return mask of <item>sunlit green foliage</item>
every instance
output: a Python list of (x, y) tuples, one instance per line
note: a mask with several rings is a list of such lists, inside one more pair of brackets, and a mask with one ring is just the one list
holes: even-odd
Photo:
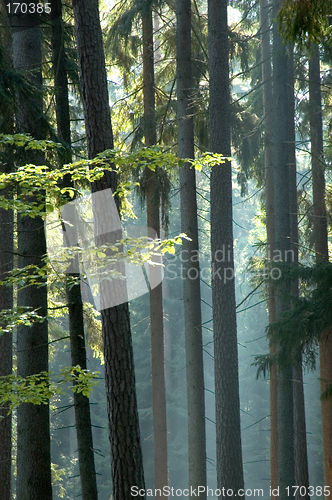
[(51, 381), (52, 372), (43, 372), (23, 378), (15, 375), (0, 377), (0, 405), (9, 402), (10, 413), (21, 404), (28, 403), (39, 405), (48, 403), (50, 399), (56, 395), (64, 394), (63, 389), (64, 385), (70, 386), (74, 392), (83, 394), (88, 397), (93, 387), (99, 383), (95, 380), (99, 377), (99, 372), (93, 372), (83, 369), (79, 366), (71, 366), (60, 370), (60, 374), (56, 375), (57, 381)]
[(285, 265), (282, 267), (283, 273), (282, 280), (299, 279), (305, 284), (307, 293), (299, 298), (292, 297), (292, 308), (288, 311), (277, 321), (269, 325), (267, 330), (270, 341), (280, 347), (276, 355), (258, 356), (254, 364), (258, 367), (257, 376), (261, 374), (266, 375), (272, 362), (276, 361), (281, 368), (287, 364), (288, 360), (297, 359), (302, 355), (304, 364), (311, 369), (315, 369), (318, 342), (323, 338), (332, 322), (332, 296), (331, 292), (332, 276), (332, 266), (330, 262), (320, 262), (312, 267), (302, 266), (290, 268)]
[(321, 39), (324, 34), (331, 34), (330, 23), (330, 16), (332, 16), (332, 4), (331, 0), (283, 0), (281, 8), (278, 14), (278, 18), (280, 25), (280, 32), (282, 36), (294, 42), (298, 42), (303, 45), (310, 45), (310, 42), (320, 43)]

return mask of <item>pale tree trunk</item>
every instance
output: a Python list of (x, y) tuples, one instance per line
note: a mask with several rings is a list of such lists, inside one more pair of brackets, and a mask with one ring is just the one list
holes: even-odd
[[(236, 491), (244, 486), (241, 442), (237, 339), (234, 270), (232, 214), (232, 180), (231, 163), (227, 161), (221, 165), (213, 166), (211, 174), (211, 242), (212, 264), (212, 292), (215, 370), (216, 426), (217, 454), (217, 482), (218, 488), (224, 487)], [(231, 153), (230, 128), (229, 52), (228, 45), (227, 10), (228, 1), (224, 0), (208, 0), (208, 7), (209, 87), (210, 91), (209, 116), (210, 150), (230, 158)], [(226, 259), (221, 258), (223, 249), (226, 253)], [(234, 497), (226, 492), (222, 497)]]
[[(280, 252), (283, 263), (290, 248), (290, 221), (289, 180), (288, 149), (289, 135), (287, 121), (289, 101), (287, 89), (288, 85), (287, 72), (288, 60), (286, 47), (282, 43), (278, 30), (278, 24), (274, 20), (273, 29), (273, 88), (274, 112), (274, 184), (275, 238), (276, 249)], [(285, 500), (287, 497), (287, 486), (295, 485), (294, 470), (294, 455), (293, 436), (294, 432), (293, 421), (293, 395), (292, 368), (290, 362), (282, 371), (278, 369), (277, 382), (278, 387), (277, 391), (278, 439), (278, 485), (280, 489), (280, 499)], [(282, 285), (276, 282), (276, 319), (280, 319), (289, 307), (289, 301), (285, 300), (284, 294), (290, 294), (290, 284), (282, 281)], [(274, 0), (273, 7), (273, 18), (275, 19), (280, 4), (279, 0)]]
[[(69, 112), (68, 83), (66, 69), (66, 62), (61, 0), (53, 0), (51, 17), (52, 23), (52, 46), (56, 112), (58, 136), (65, 148), (64, 153), (61, 157), (62, 162), (72, 162), (71, 147), (70, 118)], [(98, 498), (93, 445), (89, 398), (80, 393), (74, 392), (74, 403), (80, 477), (82, 496), (83, 500), (93, 500)], [(70, 273), (70, 276), (77, 280), (74, 286), (66, 286), (66, 290), (69, 315), (69, 326), (72, 366), (79, 365), (82, 369), (86, 369), (86, 352), (83, 313), (83, 306), (78, 273)], [(63, 186), (72, 187), (73, 183), (70, 178), (64, 178)], [(75, 227), (69, 228), (65, 223), (65, 229), (76, 233), (74, 237), (77, 242), (77, 232)], [(76, 270), (79, 265), (76, 257)]]
[[(273, 173), (273, 153), (272, 142), (273, 120), (273, 100), (271, 55), (269, 10), (270, 6), (268, 0), (260, 0), (260, 22), (262, 57), (263, 100), (264, 125), (265, 123), (264, 136), (265, 176), (266, 182), (265, 193), (267, 242), (268, 256), (273, 256), (273, 252), (275, 239), (274, 220), (274, 196)], [(278, 456), (277, 437), (277, 369), (275, 364), (272, 364), (270, 371), (270, 475), (271, 473), (270, 481), (271, 489), (277, 488), (278, 483), (277, 470)], [(271, 325), (275, 320), (275, 293), (272, 279), (268, 284), (268, 300), (269, 322)], [(276, 350), (275, 344), (271, 342), (269, 348), (271, 355), (275, 354)]]
[[(200, 278), (198, 253), (199, 249), (197, 215), (196, 186), (195, 170), (187, 163), (180, 171), (180, 196), (181, 218), (181, 231), (191, 238), (191, 241), (183, 240), (182, 252), (185, 257), (182, 264), (184, 313), (185, 321), (186, 373), (187, 385), (188, 439), (189, 485), (195, 489), (199, 486), (206, 486), (206, 449), (204, 379), (203, 359)], [(194, 158), (193, 100), (191, 45), (191, 0), (177, 0), (177, 109), (178, 131), (178, 154), (180, 158)], [(199, 496), (206, 499), (205, 492)]]
[[(165, 375), (164, 341), (163, 301), (162, 282), (149, 291), (150, 307), (151, 353), (152, 386), (153, 433), (154, 441), (154, 487), (162, 491), (164, 486), (168, 485), (167, 433), (167, 421)], [(146, 2), (145, 10), (142, 14), (143, 51), (143, 85), (144, 107), (145, 144), (148, 148), (156, 143), (155, 99), (154, 76), (154, 54), (153, 31), (153, 22), (151, 6)], [(155, 231), (158, 238), (160, 237), (160, 195), (157, 178), (158, 170), (152, 172), (147, 166), (144, 173), (145, 182), (147, 213), (147, 226)], [(161, 268), (150, 266), (149, 272), (150, 278), (160, 280)]]
[[(319, 47), (313, 44), (311, 57), (309, 60), (309, 87), (310, 121), (311, 157), (312, 167), (313, 203), (314, 225), (314, 230), (316, 262), (325, 261), (329, 261), (328, 248), (328, 229), (326, 213), (325, 196), (325, 167), (323, 153), (323, 136), (321, 92)], [(332, 410), (332, 399), (321, 401), (323, 444), (324, 478), (324, 485), (332, 488), (332, 422), (331, 418)], [(332, 379), (332, 349), (331, 328), (327, 331), (323, 332), (319, 345), (320, 367), (321, 392), (323, 392)], [(326, 495), (327, 499), (332, 495)]]
[[(50, 453), (49, 405), (21, 404), (17, 412), (17, 488), (16, 495), (19, 500), (52, 500)], [(14, 67), (19, 70), (32, 72), (29, 77), (32, 84), (39, 90), (39, 94), (32, 97), (30, 102), (17, 90), (16, 132), (29, 133), (38, 140), (44, 136), (40, 126), (43, 107), (41, 92), (42, 83), (41, 68), (41, 32), (38, 20), (29, 17), (13, 19), (13, 51)], [(25, 377), (42, 372), (48, 371), (48, 331), (47, 320), (41, 323), (34, 323), (31, 327), (21, 326), (17, 328), (17, 372), (19, 376)], [(18, 239), (18, 266), (23, 267), (32, 264), (41, 267), (45, 264), (42, 259), (46, 253), (46, 244), (43, 219), (39, 217), (32, 218), (19, 214), (17, 223)], [(17, 298), (18, 306), (28, 307), (38, 311), (39, 316), (47, 317), (47, 289), (45, 282), (41, 280), (41, 287), (30, 286), (18, 291)], [(29, 162), (42, 164), (43, 160), (39, 153), (22, 154), (22, 159), (25, 163)]]
[[(293, 364), (293, 409), (294, 431), (294, 465), (295, 485), (305, 487), (306, 495), (300, 495), (300, 489), (295, 495), (296, 500), (304, 499), (309, 500), (308, 490), (309, 484), (308, 464), (306, 430), (305, 409), (303, 382), (302, 359), (301, 353), (295, 353), (295, 358)], [(294, 87), (294, 50), (293, 46), (287, 46), (288, 54), (289, 54), (287, 71), (288, 73), (288, 137), (289, 190), (290, 210), (290, 248), (292, 251), (290, 264), (296, 267), (298, 266), (298, 246), (299, 242), (298, 229), (297, 177), (296, 172), (295, 128), (294, 116), (295, 112)], [(291, 283), (291, 293), (295, 298), (299, 298), (298, 278)]]
[[(135, 377), (128, 302), (124, 304), (101, 310), (105, 365), (105, 377), (112, 461), (113, 496), (114, 500), (129, 498), (132, 485), (144, 488), (143, 467), (135, 386)], [(77, 44), (84, 115), (89, 158), (93, 158), (102, 151), (113, 148), (113, 138), (110, 115), (104, 54), (97, 0), (73, 0)], [(117, 183), (116, 172), (106, 173), (102, 178), (91, 186), (93, 192), (111, 188), (114, 193)]]

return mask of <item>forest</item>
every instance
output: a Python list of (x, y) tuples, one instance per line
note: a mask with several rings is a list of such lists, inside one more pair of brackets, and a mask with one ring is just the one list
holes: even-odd
[(248, 498), (314, 500), (332, 497), (332, 266), (329, 261), (332, 239), (332, 71), (332, 0), (77, 0), (23, 1), (3, 0), (0, 9), (0, 500), (129, 500), (133, 498)]

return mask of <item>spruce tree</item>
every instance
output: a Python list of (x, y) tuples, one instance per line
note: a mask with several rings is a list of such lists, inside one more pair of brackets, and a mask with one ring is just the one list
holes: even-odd
[[(0, 128), (1, 132), (11, 134), (14, 130), (14, 115), (12, 90), (6, 81), (6, 76), (12, 69), (12, 40), (9, 23), (5, 10), (2, 4), (1, 13), (1, 22), (8, 27), (4, 31), (1, 41), (0, 64), (3, 77), (2, 100), (1, 98), (2, 121)], [(9, 404), (4, 404), (0, 409), (0, 474), (1, 496), (4, 500), (11, 500), (11, 495), (12, 429), (12, 419), (9, 413)], [(0, 209), (0, 281), (4, 281), (13, 267), (13, 232), (14, 228), (13, 211), (9, 210)], [(12, 375), (12, 332), (11, 331), (0, 334), (0, 376)], [(13, 305), (13, 288), (8, 286), (0, 286), (0, 311), (12, 309)], [(0, 160), (0, 173), (9, 173), (13, 167), (9, 151)], [(0, 193), (10, 199), (13, 193), (6, 189)], [(1, 328), (5, 328), (7, 324), (1, 324)]]
[[(314, 240), (316, 259), (317, 263), (329, 260), (328, 247), (328, 229), (326, 207), (325, 168), (323, 144), (323, 131), (321, 85), (319, 45), (313, 43), (311, 47), (312, 52), (309, 61), (309, 97), (311, 157), (313, 203), (314, 227)], [(330, 416), (332, 409), (332, 399), (321, 399), (322, 430), (323, 442), (324, 483), (327, 487), (332, 485), (332, 424)], [(322, 332), (321, 339), (319, 345), (321, 392), (323, 393), (328, 385), (328, 381), (332, 381), (332, 342), (330, 329)]]
[[(288, 263), (294, 268), (298, 268), (299, 253), (298, 249), (299, 245), (298, 212), (297, 168), (295, 142), (295, 119), (294, 72), (294, 46), (288, 45), (287, 89), (288, 93), (288, 116), (287, 114), (288, 142), (289, 192), (290, 230), (290, 248), (292, 252), (292, 261)], [(295, 484), (306, 488), (306, 492), (303, 496), (298, 491), (295, 498), (309, 500), (308, 490), (309, 484), (308, 461), (306, 431), (305, 405), (304, 396), (302, 362), (302, 354), (297, 352), (294, 357), (292, 370), (293, 374), (293, 409), (294, 431), (294, 470)], [(297, 301), (299, 296), (299, 280), (296, 278), (291, 281), (291, 305)]]
[[(206, 451), (204, 377), (202, 335), (200, 280), (198, 250), (199, 252), (196, 189), (196, 178), (195, 171), (190, 164), (185, 164), (180, 170), (179, 175), (180, 179), (181, 231), (189, 236), (190, 240), (183, 240), (182, 252), (185, 257), (182, 264), (183, 288), (183, 297), (185, 324), (186, 365), (187, 394), (188, 436), (189, 486), (195, 488), (206, 485)], [(194, 158), (194, 132), (193, 113), (194, 115), (191, 46), (191, 0), (177, 0), (177, 110), (178, 132), (178, 152), (179, 158)], [(201, 498), (206, 498), (206, 493), (199, 494)]]
[[(11, 460), (12, 420), (9, 411), (9, 404), (4, 404), (0, 409), (0, 473), (1, 497), (4, 500), (10, 500), (11, 496)], [(0, 243), (0, 281), (5, 280), (13, 267), (13, 233), (14, 227), (13, 222), (13, 211), (0, 208), (0, 230), (1, 234)], [(12, 331), (0, 333), (0, 377), (12, 374)], [(10, 310), (13, 306), (13, 291), (12, 287), (0, 285), (0, 310)], [(8, 173), (8, 166), (10, 170), (12, 166), (5, 163), (0, 163), (0, 173)], [(9, 198), (13, 195), (8, 189), (1, 191), (1, 195)], [(1, 322), (0, 327), (6, 329), (6, 324)], [(10, 133), (7, 127), (7, 132)]]
[[(52, 32), (51, 42), (52, 46), (52, 57), (55, 91), (55, 104), (58, 136), (65, 148), (60, 156), (62, 163), (72, 162), (68, 86), (66, 63), (66, 55), (64, 41), (64, 32), (61, 0), (53, 0), (51, 12)], [(83, 500), (93, 500), (98, 498), (90, 411), (89, 398), (80, 392), (74, 392), (74, 401), (76, 432), (77, 436), (79, 466), (82, 496)], [(67, 273), (74, 280), (74, 284), (66, 285), (69, 319), (69, 328), (72, 366), (79, 366), (83, 369), (87, 369), (82, 297), (81, 293), (77, 255), (70, 264)], [(71, 241), (77, 241), (77, 229), (64, 221), (64, 235), (71, 233)], [(72, 180), (66, 176), (63, 182), (63, 187), (74, 187)]]
[[(273, 83), (274, 115), (274, 203), (275, 225), (275, 247), (284, 263), (290, 249), (290, 210), (289, 187), (289, 151), (288, 147), (289, 137), (287, 121), (289, 100), (288, 87), (288, 76), (287, 69), (289, 64), (287, 50), (278, 33), (278, 24), (274, 20), (273, 29)], [(277, 392), (278, 440), (278, 484), (280, 488), (282, 500), (287, 496), (286, 487), (294, 484), (294, 447), (293, 438), (294, 434), (293, 421), (293, 400), (292, 367), (290, 363), (282, 370), (278, 370)], [(290, 283), (284, 281), (276, 287), (276, 319), (280, 319), (289, 308)], [(273, 7), (273, 16), (275, 19), (280, 4), (279, 0), (274, 0)]]
[[(274, 196), (273, 173), (273, 151), (272, 147), (273, 119), (272, 71), (271, 64), (270, 24), (269, 19), (269, 4), (267, 0), (260, 0), (260, 21), (261, 43), (262, 65), (263, 91), (264, 134), (265, 189), (266, 223), (267, 249), (273, 255), (274, 244), (275, 240), (274, 221)], [(271, 475), (270, 480), (271, 488), (274, 489), (278, 487), (277, 470), (277, 384), (277, 376), (276, 365), (272, 364), (270, 371), (270, 473)], [(272, 280), (268, 284), (268, 299), (269, 323), (275, 322), (275, 292)], [(275, 344), (270, 342), (270, 355), (275, 354), (276, 350)]]
[[(36, 405), (25, 403), (20, 405), (17, 411), (17, 497), (21, 500), (52, 500), (49, 409), (49, 404)], [(13, 34), (13, 56), (14, 66), (18, 71), (26, 72), (31, 87), (28, 99), (22, 88), (16, 91), (16, 132), (28, 133), (38, 140), (44, 137), (43, 121), (42, 75), (41, 70), (42, 59), (40, 19), (30, 16), (18, 16), (12, 18)], [(48, 339), (47, 310), (47, 290), (45, 280), (41, 277), (39, 286), (29, 286), (19, 289), (17, 295), (18, 306), (38, 311), (39, 315), (46, 319), (42, 322), (34, 323), (30, 326), (19, 326), (17, 330), (17, 374), (22, 377), (48, 371)], [(43, 259), (46, 253), (46, 244), (43, 218), (39, 217), (32, 218), (19, 213), (17, 223), (18, 266), (22, 268), (28, 265), (44, 266)], [(43, 157), (38, 153), (29, 153), (22, 152), (21, 165), (28, 163), (43, 164)], [(38, 201), (35, 194), (28, 199), (33, 202)], [(43, 198), (45, 193), (38, 193)]]
[[(153, 431), (154, 447), (154, 487), (163, 491), (163, 487), (168, 485), (167, 433), (166, 391), (165, 382), (164, 335), (163, 300), (160, 265), (150, 266), (149, 273), (150, 283), (157, 282), (160, 283), (149, 290), (150, 307), (151, 353), (152, 389)], [(154, 55), (152, 3), (148, 0), (142, 3), (143, 67), (144, 128), (145, 144), (148, 148), (157, 143), (156, 133), (155, 102)], [(158, 183), (158, 175), (159, 169), (152, 171), (146, 166), (144, 174), (144, 188), (146, 201), (147, 219), (147, 227), (155, 231), (157, 238), (160, 238), (160, 201), (161, 195)]]
[[(225, 494), (221, 498), (234, 497), (226, 492), (228, 488), (235, 492), (243, 487), (243, 473), (241, 439), (239, 389), (236, 315), (234, 270), (232, 212), (232, 179), (231, 162), (227, 160), (223, 164), (212, 167), (210, 184), (211, 194), (211, 229), (212, 295), (214, 347), (216, 418), (217, 461), (217, 480), (218, 488), (225, 487)], [(221, 154), (228, 159), (231, 155), (230, 118), (229, 61), (229, 51), (227, 17), (227, 0), (208, 0), (209, 91), (209, 120), (210, 148), (212, 152)]]
[[(105, 377), (112, 461), (113, 500), (122, 500), (130, 497), (131, 486), (144, 487), (144, 478), (135, 386), (135, 377), (128, 302), (116, 306), (104, 309), (101, 312), (105, 367)], [(102, 35), (99, 17), (98, 0), (73, 0), (73, 4), (80, 74), (80, 80), (89, 158), (94, 158), (97, 154), (113, 147), (113, 142)], [(117, 182), (116, 171), (108, 172), (91, 186), (93, 193), (109, 189), (116, 190)]]

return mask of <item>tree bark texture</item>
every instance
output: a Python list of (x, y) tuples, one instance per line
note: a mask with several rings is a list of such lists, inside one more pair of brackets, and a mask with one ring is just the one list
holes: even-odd
[[(195, 169), (191, 168), (189, 163), (180, 169), (180, 193), (181, 231), (190, 237), (191, 241), (183, 240), (182, 251), (187, 257), (182, 264), (184, 314), (185, 322), (186, 375), (187, 385), (188, 439), (189, 480), (189, 486), (196, 488), (200, 486), (206, 486), (206, 448), (204, 379), (200, 282), (198, 253), (199, 249), (197, 216), (196, 183)], [(194, 158), (193, 96), (191, 46), (191, 0), (177, 0), (177, 109), (178, 131), (178, 154), (180, 158)], [(206, 499), (205, 492), (199, 496)]]
[[(323, 140), (322, 107), (320, 73), (320, 64), (319, 47), (313, 44), (311, 57), (309, 60), (309, 87), (310, 121), (311, 157), (312, 169), (313, 199), (314, 233), (316, 262), (327, 260), (329, 259), (328, 250), (328, 230), (325, 201), (326, 197), (325, 190), (325, 167), (323, 153)], [(324, 476), (324, 482), (325, 486), (332, 487), (332, 422), (330, 417), (332, 412), (332, 399), (321, 401), (323, 444)], [(320, 365), (321, 393), (325, 390), (328, 384), (326, 381), (332, 381), (332, 347), (331, 330), (323, 332), (319, 345)], [(325, 497), (330, 498), (332, 493)]]
[[(212, 296), (214, 343), (217, 453), (217, 488), (231, 488), (235, 491), (243, 487), (243, 474), (241, 440), (237, 340), (234, 271), (232, 213), (232, 186), (231, 163), (227, 160), (224, 164), (213, 166), (211, 174), (211, 241), (212, 263)], [(229, 50), (228, 45), (227, 0), (208, 0), (209, 85), (210, 91), (209, 123), (211, 151), (229, 157), (231, 153), (230, 130)], [(221, 259), (223, 249), (226, 254), (226, 259)]]
[(58, 139), (63, 144), (65, 151), (61, 158), (64, 164), (72, 162), (71, 145), (70, 114), (69, 110), (68, 83), (66, 63), (66, 55), (64, 41), (64, 30), (62, 14), (62, 4), (61, 0), (52, 0), (51, 5), (51, 14), (52, 32), (51, 36), (52, 52), (52, 62), (54, 79), (55, 95), (55, 103)]
[[(51, 16), (52, 26), (52, 55), (54, 82), (56, 91), (55, 98), (58, 137), (66, 150), (61, 157), (62, 162), (72, 162), (71, 147), (71, 139), (67, 75), (61, 0), (53, 0)], [(98, 498), (96, 475), (95, 468), (89, 398), (80, 393), (74, 392), (74, 402), (80, 476), (82, 496), (83, 500), (93, 500)], [(86, 369), (86, 354), (82, 299), (79, 280), (79, 274), (71, 273), (69, 275), (78, 281), (73, 287), (66, 285), (66, 291), (69, 315), (69, 326), (72, 366), (79, 365), (82, 369)], [(76, 232), (74, 241), (78, 242), (76, 227), (70, 227), (65, 223), (63, 229)], [(71, 179), (64, 178), (65, 187), (74, 187)], [(78, 262), (76, 262), (76, 270), (78, 267)]]
[[(11, 460), (12, 422), (11, 415), (8, 415), (9, 407), (8, 403), (0, 407), (0, 475), (1, 495), (4, 500), (11, 500)], [(4, 280), (13, 267), (13, 212), (9, 210), (0, 209), (0, 281)], [(0, 336), (0, 376), (12, 375), (12, 333), (8, 332)], [(4, 6), (1, 6), (1, 22), (9, 28), (4, 30), (2, 43), (4, 48), (3, 54), (4, 62), (8, 67), (12, 67), (13, 63), (12, 58), (12, 39), (10, 31), (10, 26)], [(12, 134), (14, 130), (14, 118), (12, 106), (10, 104), (3, 108), (3, 114), (0, 126), (1, 133), (5, 133)], [(0, 286), (0, 310), (12, 309), (13, 305), (13, 287)], [(2, 163), (0, 163), (0, 173), (6, 173), (12, 171), (13, 166), (4, 158)], [(1, 195), (11, 198), (13, 193), (6, 189), (1, 191)], [(2, 323), (0, 327), (6, 327)]]
[[(74, 392), (74, 397), (75, 419), (77, 438), (80, 475), (82, 495), (83, 500), (92, 500), (98, 498), (92, 434), (90, 411), (89, 398), (82, 394)], [(86, 353), (83, 316), (83, 305), (82, 301), (79, 280), (70, 290), (67, 286), (67, 296), (69, 312), (69, 324), (72, 366), (79, 365), (82, 369), (86, 369)]]
[[(295, 353), (295, 357), (292, 370), (293, 374), (293, 410), (294, 432), (294, 466), (295, 484), (304, 487), (306, 492), (305, 495), (300, 495), (299, 490), (295, 495), (296, 500), (309, 500), (308, 490), (309, 484), (308, 462), (306, 429), (305, 406), (303, 383), (302, 358), (302, 353)], [(294, 85), (294, 47), (289, 45), (287, 48), (288, 52), (288, 83), (287, 87), (288, 93), (288, 148), (289, 182), (290, 218), (290, 248), (293, 252), (291, 265), (298, 268), (298, 247), (299, 243), (298, 226), (297, 180), (295, 138), (295, 124), (294, 120), (295, 112)], [(298, 279), (294, 279), (291, 284), (291, 295), (297, 299), (299, 296), (299, 292)]]
[(151, 7), (146, 6), (142, 16), (143, 53), (143, 85), (144, 107), (144, 125), (145, 145), (148, 147), (152, 146), (157, 143), (156, 130), (155, 105), (155, 92), (154, 69), (154, 53), (153, 30), (153, 20)]
[[(262, 60), (263, 97), (264, 129), (264, 135), (265, 177), (266, 181), (265, 192), (266, 220), (267, 244), (268, 254), (273, 255), (274, 244), (275, 240), (274, 217), (274, 195), (273, 172), (273, 150), (272, 145), (273, 123), (273, 98), (270, 37), (269, 6), (268, 0), (260, 0), (260, 21)], [(271, 490), (277, 488), (278, 484), (278, 449), (277, 444), (278, 440), (277, 429), (277, 369), (275, 364), (272, 364), (270, 371), (270, 480)], [(268, 284), (268, 300), (269, 322), (271, 325), (275, 320), (275, 292), (272, 280)], [(271, 355), (275, 354), (276, 350), (275, 344), (270, 342), (269, 350)]]
[[(274, 187), (275, 233), (276, 249), (280, 251), (284, 262), (290, 248), (290, 218), (289, 185), (289, 151), (288, 110), (289, 102), (287, 89), (288, 85), (287, 70), (288, 64), (287, 49), (282, 43), (278, 30), (278, 24), (274, 20), (273, 27), (273, 88), (274, 112)], [(294, 472), (293, 419), (293, 397), (292, 368), (290, 362), (282, 371), (278, 370), (277, 410), (278, 418), (278, 485), (281, 491), (281, 500), (286, 498), (286, 487), (295, 484)], [(280, 319), (289, 306), (289, 302), (284, 296), (291, 293), (290, 284), (284, 282), (276, 284), (276, 319)], [(273, 18), (275, 19), (280, 4), (279, 0), (273, 0)]]
[(303, 486), (306, 488), (306, 495), (300, 495), (298, 491), (295, 499), (299, 500), (304, 499), (308, 500), (310, 498), (308, 494), (309, 481), (307, 447), (305, 411), (305, 404), (303, 384), (303, 380), (302, 359), (297, 359), (293, 367), (293, 388), (294, 406), (293, 410), (294, 414), (294, 456), (295, 468), (294, 472), (296, 485)]
[[(152, 394), (154, 453), (154, 487), (163, 491), (163, 487), (168, 485), (167, 431), (167, 421), (165, 375), (164, 340), (163, 301), (162, 285), (160, 277), (161, 270), (159, 266), (149, 266), (150, 283), (155, 279), (161, 282), (149, 291), (150, 312), (151, 348)], [(155, 98), (154, 73), (153, 17), (151, 7), (147, 5), (142, 15), (143, 53), (143, 85), (144, 107), (145, 146), (149, 147), (154, 145), (156, 141)], [(155, 231), (158, 238), (160, 237), (160, 196), (157, 179), (158, 171), (151, 171), (147, 166), (144, 171), (147, 212), (147, 226)]]
[[(0, 474), (1, 496), (3, 500), (11, 500), (11, 440), (12, 436), (11, 429), (11, 415), (8, 415), (9, 405), (6, 404), (0, 408)], [(13, 267), (13, 212), (9, 210), (0, 209), (0, 281), (4, 280)], [(0, 335), (0, 377), (12, 374), (12, 334), (8, 332)], [(0, 286), (0, 310), (12, 309), (13, 305), (13, 292), (12, 287)], [(5, 170), (4, 166), (0, 165), (2, 174)], [(7, 195), (2, 191), (1, 195)], [(6, 327), (2, 323), (0, 327)]]
[[(21, 404), (17, 412), (17, 487), (16, 494), (18, 500), (52, 500), (50, 453), (49, 405)], [(19, 70), (28, 71), (31, 84), (38, 90), (29, 103), (21, 91), (17, 91), (16, 132), (29, 133), (35, 138), (39, 139), (44, 136), (40, 126), (43, 107), (41, 92), (42, 81), (41, 70), (41, 34), (39, 26), (26, 27), (27, 21), (23, 19), (24, 24), (13, 31), (13, 45), (14, 67)], [(17, 357), (18, 375), (24, 377), (42, 372), (48, 371), (48, 333), (47, 320), (41, 323), (34, 323), (31, 327), (21, 326), (17, 329)], [(41, 217), (31, 218), (19, 214), (17, 223), (18, 239), (18, 266), (22, 267), (31, 264), (41, 267), (45, 264), (42, 259), (46, 252), (46, 244), (43, 219)], [(18, 306), (22, 306), (37, 310), (38, 314), (46, 318), (47, 314), (47, 290), (45, 282), (41, 282), (41, 287), (33, 286), (27, 287), (18, 291), (17, 300)], [(24, 163), (31, 162), (37, 164), (43, 160), (38, 153), (31, 153), (22, 157)], [(15, 25), (19, 26), (20, 18)]]
[[(135, 377), (128, 302), (114, 307), (105, 309), (101, 311), (105, 364), (105, 377), (111, 448), (112, 464), (113, 494), (114, 500), (122, 500), (129, 497), (132, 484), (144, 489), (143, 467), (135, 386)], [(102, 36), (97, 0), (73, 0), (73, 4), (80, 73), (80, 78), (89, 158), (93, 158), (102, 151), (113, 148), (113, 139), (110, 114)], [(103, 178), (92, 185), (93, 192), (111, 188), (114, 192), (117, 181), (115, 171), (111, 173), (105, 172)]]

